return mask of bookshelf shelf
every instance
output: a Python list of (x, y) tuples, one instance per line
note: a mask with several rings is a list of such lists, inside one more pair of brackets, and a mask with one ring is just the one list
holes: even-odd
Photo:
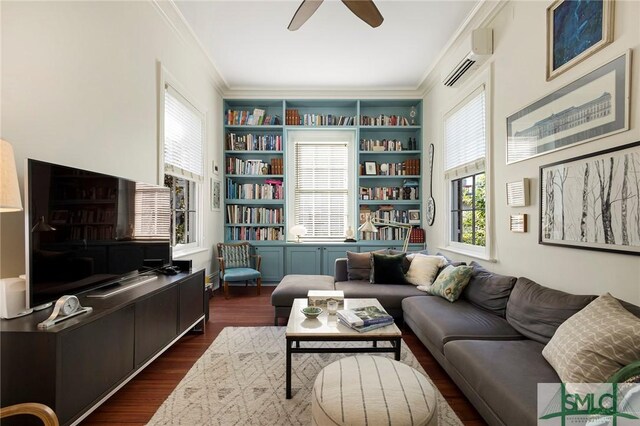
[(279, 154), (282, 155), (284, 151), (280, 150), (226, 150), (224, 151), (225, 155), (275, 155)]
[(224, 127), (226, 129), (231, 129), (252, 130), (282, 130), (283, 126), (284, 125), (231, 125), (225, 124)]
[(358, 177), (361, 179), (419, 179), (421, 175), (362, 175)]
[(225, 204), (233, 204), (256, 205), (283, 205), (285, 200), (277, 199), (225, 199)]

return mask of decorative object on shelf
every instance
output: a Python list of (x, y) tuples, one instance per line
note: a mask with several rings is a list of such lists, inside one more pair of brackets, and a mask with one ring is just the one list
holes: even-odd
[(369, 232), (376, 233), (379, 231), (375, 225), (388, 226), (407, 230), (406, 231), (402, 251), (405, 252), (408, 250), (409, 241), (411, 236), (412, 225), (406, 223), (402, 223), (396, 222), (375, 218), (373, 218), (369, 215), (366, 220), (358, 229), (358, 231), (363, 232)]
[(429, 149), (429, 197), (427, 201), (426, 208), (426, 221), (429, 226), (433, 225), (435, 217), (436, 206), (435, 205), (435, 201), (432, 195), (433, 177), (434, 146), (434, 144), (430, 144)]
[(513, 207), (523, 207), (529, 205), (529, 178), (524, 178), (514, 182), (507, 182), (506, 186), (507, 194), (507, 205)]
[(511, 214), (510, 217), (509, 229), (513, 232), (524, 233), (528, 231), (528, 219), (527, 214)]
[(614, 9), (613, 0), (591, 1), (557, 0), (547, 8), (547, 82), (579, 63), (613, 41), (613, 33)]
[(352, 227), (350, 226), (349, 225), (345, 233), (345, 238), (344, 242), (356, 242), (355, 237), (355, 233)]
[(51, 327), (62, 321), (76, 316), (80, 314), (92, 312), (93, 308), (89, 307), (82, 307), (78, 299), (75, 295), (64, 295), (57, 300), (50, 316), (44, 321), (38, 324), (38, 329), (46, 329)]
[(540, 167), (540, 212), (539, 243), (544, 244), (613, 252), (627, 254), (640, 255), (640, 224), (632, 214), (639, 196), (640, 180), (640, 141), (546, 165)]
[(370, 161), (366, 161), (364, 162), (365, 168), (365, 175), (376, 175), (376, 162)]
[[(342, 0), (350, 11), (363, 21), (372, 27), (375, 28), (381, 25), (384, 19), (375, 5), (372, 0)], [(324, 0), (303, 0), (291, 20), (288, 26), (288, 30), (295, 31), (299, 29), (315, 12)]]
[(524, 160), (573, 145), (589, 141), (629, 129), (629, 84), (631, 51), (629, 50), (613, 60), (567, 85), (536, 101), (507, 118), (507, 164)]
[(221, 180), (211, 178), (211, 211), (220, 211), (221, 207)]
[(301, 241), (301, 237), (305, 235), (306, 235), (307, 230), (305, 226), (303, 225), (298, 224), (291, 227), (289, 231), (291, 235), (293, 235), (296, 239), (296, 243), (300, 243)]
[(411, 125), (415, 125), (416, 124), (415, 119), (417, 112), (415, 106), (412, 106), (409, 114), (411, 120), (410, 123)]
[(33, 310), (27, 308), (26, 285), (26, 280), (22, 276), (18, 278), (8, 278), (0, 279), (0, 318), (7, 319), (15, 318), (30, 314)]
[(22, 206), (17, 174), (13, 149), (10, 143), (0, 139), (0, 212), (7, 212), (20, 211), (24, 208)]
[(411, 224), (420, 224), (421, 221), (420, 216), (420, 210), (408, 210), (408, 223)]

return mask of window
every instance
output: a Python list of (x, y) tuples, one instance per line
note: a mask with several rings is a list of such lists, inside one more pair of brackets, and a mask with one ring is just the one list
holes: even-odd
[(353, 135), (343, 135), (344, 132), (322, 132), (318, 133), (300, 132), (296, 134), (288, 134), (292, 144), (293, 175), (294, 181), (289, 184), (293, 189), (289, 199), (294, 201), (292, 206), (293, 218), (289, 222), (292, 226), (296, 224), (303, 225), (307, 230), (304, 240), (344, 240), (346, 228), (351, 224), (354, 182), (352, 145)]
[(166, 84), (164, 94), (164, 141), (163, 145), (164, 163), (164, 185), (170, 189), (172, 215), (171, 219), (172, 243), (178, 252), (182, 249), (198, 246), (200, 242), (200, 207), (202, 203), (204, 121), (203, 114), (199, 111), (170, 85)]
[(485, 90), (484, 84), (472, 93), (446, 116), (444, 122), (445, 167), (445, 178), (448, 183), (450, 213), (448, 219), (449, 227), (447, 240), (450, 246), (467, 252), (488, 254), (487, 233), (487, 213), (486, 204), (487, 192), (486, 165), (485, 160), (487, 148), (486, 137), (486, 113)]

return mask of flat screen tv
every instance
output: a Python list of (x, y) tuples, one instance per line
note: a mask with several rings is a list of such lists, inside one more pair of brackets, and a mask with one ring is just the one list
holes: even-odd
[(169, 189), (86, 170), (29, 159), (26, 177), (26, 254), (29, 307), (36, 307), (53, 301), (63, 295), (83, 293), (101, 287), (110, 285), (148, 270), (150, 265), (161, 267), (171, 263), (170, 227), (171, 218)]

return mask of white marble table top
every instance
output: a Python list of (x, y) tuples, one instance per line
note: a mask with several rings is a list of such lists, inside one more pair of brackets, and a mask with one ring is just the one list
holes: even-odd
[[(300, 311), (307, 306), (307, 298), (294, 299), (286, 330), (286, 337), (308, 337), (329, 338), (351, 340), (359, 338), (363, 340), (373, 337), (397, 337), (401, 336), (401, 332), (395, 323), (366, 332), (359, 332), (339, 323), (337, 315), (328, 315), (326, 308), (316, 319), (309, 319)], [(350, 309), (372, 305), (383, 309), (377, 299), (373, 298), (367, 299), (344, 299), (345, 309)]]

